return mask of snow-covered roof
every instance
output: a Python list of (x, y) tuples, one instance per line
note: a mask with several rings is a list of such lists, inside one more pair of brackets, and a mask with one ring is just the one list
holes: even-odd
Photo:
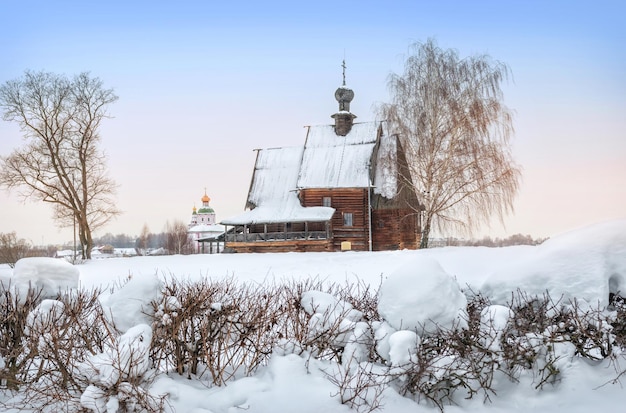
[(297, 188), (361, 188), (370, 186), (369, 177), (370, 163), (378, 135), (379, 122), (368, 122), (366, 123), (355, 123), (349, 133), (345, 136), (338, 136), (335, 132), (334, 126), (328, 125), (310, 127), (306, 140), (302, 162), (297, 183)]
[(225, 229), (224, 225), (218, 224), (198, 224), (188, 229), (189, 234), (190, 233), (223, 233)]
[(285, 147), (259, 150), (256, 162), (248, 200), (255, 208), (242, 214), (222, 221), (221, 223), (227, 225), (238, 225), (259, 223), (302, 222), (326, 221), (332, 217), (335, 209), (326, 207), (302, 207), (296, 193), (296, 184), (302, 155), (303, 147)]

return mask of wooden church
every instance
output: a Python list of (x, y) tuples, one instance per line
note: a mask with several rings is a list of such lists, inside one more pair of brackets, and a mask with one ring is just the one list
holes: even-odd
[(244, 213), (221, 222), (226, 228), (226, 248), (236, 252), (261, 252), (371, 250), (417, 249), (420, 242), (420, 201), (412, 185), (401, 177), (408, 176), (404, 152), (397, 136), (388, 134), (386, 122), (355, 123), (356, 116), (349, 111), (355, 93), (345, 85), (345, 64), (343, 85), (336, 90), (335, 97), (339, 104), (339, 111), (332, 115), (334, 125), (311, 126), (307, 128), (304, 146), (275, 148), (258, 150)]

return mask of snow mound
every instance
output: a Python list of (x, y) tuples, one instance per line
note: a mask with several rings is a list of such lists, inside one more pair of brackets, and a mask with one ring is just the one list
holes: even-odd
[(610, 293), (626, 294), (626, 220), (617, 220), (572, 231), (553, 238), (536, 247), (532, 254), (527, 255), (521, 260), (515, 260), (495, 272), (486, 280), (481, 289), (482, 293), (494, 303), (505, 305), (510, 299), (511, 293), (519, 289), (532, 296), (540, 296), (547, 292), (555, 300), (563, 299), (564, 303), (577, 299), (584, 300), (593, 305), (607, 306)]
[(495, 353), (501, 351), (501, 341), (502, 335), (508, 324), (514, 317), (515, 313), (510, 308), (500, 305), (491, 305), (486, 307), (481, 311), (480, 320), (480, 328), (484, 342), (483, 344), (491, 351)]
[(378, 309), (381, 317), (397, 330), (411, 330), (421, 335), (428, 335), (433, 333), (439, 328), (451, 328), (456, 325), (466, 326), (465, 315), (467, 300), (455, 279), (443, 270), (439, 263), (433, 258), (422, 256), (418, 256), (398, 268), (382, 284), (379, 293)]
[(154, 311), (151, 306), (151, 302), (159, 297), (161, 292), (162, 284), (161, 280), (156, 275), (152, 276), (131, 278), (122, 288), (102, 300), (102, 305), (108, 308), (105, 314), (110, 315), (115, 326), (120, 332), (126, 332), (132, 327), (139, 324), (150, 324)]
[(353, 308), (353, 306), (347, 302), (338, 299), (330, 294), (319, 291), (307, 291), (302, 294), (301, 301), (301, 306), (311, 317), (309, 321), (309, 334), (313, 337), (332, 331), (334, 337), (333, 344), (341, 347), (345, 346), (353, 331), (363, 316), (361, 312)]
[(43, 299), (55, 298), (60, 292), (78, 288), (80, 272), (76, 267), (64, 260), (45, 257), (30, 257), (21, 259), (17, 261), (13, 270), (13, 276), (11, 280), (16, 288), (20, 297), (25, 297), (30, 286), (37, 290), (41, 289), (42, 291), (40, 298)]
[(420, 338), (414, 331), (402, 330), (394, 333), (390, 336), (389, 341), (390, 350), (389, 351), (389, 360), (393, 366), (399, 366), (411, 363), (411, 362), (415, 363), (417, 361), (416, 357), (417, 350), (420, 344)]

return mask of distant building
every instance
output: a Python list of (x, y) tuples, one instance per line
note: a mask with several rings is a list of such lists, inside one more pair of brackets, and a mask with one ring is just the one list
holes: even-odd
[(307, 130), (304, 146), (275, 148), (258, 150), (247, 200), (247, 212), (220, 222), (227, 227), (226, 248), (239, 252), (263, 252), (414, 249), (419, 248), (421, 224), (419, 212), (422, 208), (412, 184), (400, 178), (409, 176), (404, 151), (397, 136), (388, 134), (386, 122), (354, 123), (356, 116), (350, 112), (350, 105), (355, 93), (345, 85), (345, 70), (344, 81), (334, 94), (340, 109), (332, 117), (335, 125), (309, 126)]
[(216, 215), (214, 210), (210, 205), (210, 199), (206, 192), (201, 199), (202, 205), (198, 210), (194, 205), (192, 212), (190, 223), (188, 225), (188, 233), (191, 240), (194, 253), (213, 253), (220, 252), (223, 247), (223, 242), (220, 242), (220, 238), (223, 238), (225, 227), (216, 223)]

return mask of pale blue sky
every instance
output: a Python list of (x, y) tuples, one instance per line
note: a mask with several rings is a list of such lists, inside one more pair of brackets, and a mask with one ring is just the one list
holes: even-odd
[[(304, 124), (329, 124), (338, 106), (332, 95), (341, 82), (341, 59), (347, 58), (347, 83), (356, 93), (351, 108), (360, 121), (374, 120), (373, 105), (387, 99), (386, 79), (390, 72), (402, 71), (402, 57), (411, 42), (435, 38), (440, 46), (457, 49), (461, 55), (485, 53), (510, 65), (514, 80), (505, 86), (505, 101), (515, 112), (514, 156), (524, 169), (524, 179), (514, 215), (475, 234), (499, 236), (521, 232), (544, 237), (603, 220), (626, 217), (626, 45), (626, 4), (622, 1), (328, 1), (304, 2), (112, 1), (108, 2), (0, 0), (0, 82), (16, 78), (28, 69), (73, 74), (88, 70), (121, 97), (109, 110), (114, 117), (104, 123), (101, 131), (112, 177), (120, 184), (117, 201), (124, 214), (99, 232), (138, 234), (145, 222), (154, 233), (162, 230), (167, 219), (188, 221), (193, 205), (199, 206), (205, 186), (220, 220), (242, 212), (250, 181), (256, 148), (303, 144)], [(50, 206), (20, 202), (16, 195), (0, 191), (0, 232), (14, 231), (37, 244), (70, 241), (71, 229), (58, 230), (51, 220)], [(16, 126), (0, 120), (0, 155), (8, 155), (21, 141)]]

